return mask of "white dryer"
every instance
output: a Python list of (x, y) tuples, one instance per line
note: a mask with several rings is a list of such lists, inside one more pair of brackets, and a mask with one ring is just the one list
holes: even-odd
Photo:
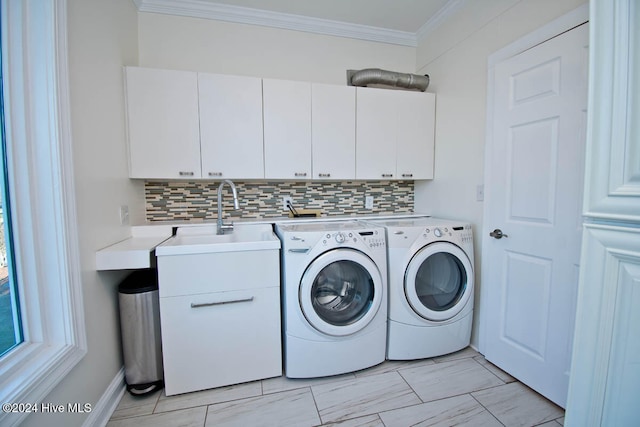
[(282, 241), (282, 271), (283, 348), (285, 375), (290, 378), (306, 378), (330, 376), (360, 370), (385, 361), (387, 321), (387, 283), (385, 231), (383, 227), (351, 221), (324, 221), (320, 222), (276, 223), (276, 233)]
[(407, 360), (439, 356), (463, 349), (470, 344), (474, 299), (474, 262), (472, 230), (470, 224), (429, 217), (392, 220), (375, 220), (370, 223), (384, 226), (387, 232), (389, 284), (389, 301), (387, 355), (388, 360)]

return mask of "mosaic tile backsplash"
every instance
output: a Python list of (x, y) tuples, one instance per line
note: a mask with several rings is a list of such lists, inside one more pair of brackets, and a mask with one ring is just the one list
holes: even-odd
[[(223, 192), (224, 217), (251, 219), (287, 217), (288, 212), (283, 210), (282, 201), (283, 196), (290, 196), (295, 209), (309, 209), (320, 210), (322, 216), (366, 214), (411, 213), (414, 209), (414, 181), (387, 181), (299, 182), (234, 182), (237, 189), (240, 206), (240, 210), (234, 210), (230, 188), (225, 186)], [(220, 181), (146, 181), (145, 186), (146, 212), (146, 221), (208, 220), (217, 218), (217, 191)], [(374, 196), (373, 209), (365, 209), (365, 196)]]

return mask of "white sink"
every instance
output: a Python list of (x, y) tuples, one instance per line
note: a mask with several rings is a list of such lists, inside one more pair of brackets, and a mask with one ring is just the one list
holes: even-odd
[(250, 251), (280, 248), (280, 241), (274, 233), (270, 224), (240, 224), (235, 226), (233, 231), (227, 234), (217, 235), (215, 226), (189, 227), (179, 228), (176, 235), (156, 247), (156, 256), (204, 253)]

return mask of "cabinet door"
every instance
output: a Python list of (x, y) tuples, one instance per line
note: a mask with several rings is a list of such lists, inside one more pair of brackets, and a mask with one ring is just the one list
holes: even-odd
[(357, 92), (356, 125), (356, 179), (363, 179), (378, 180), (385, 179), (394, 179), (396, 172), (397, 100), (392, 90), (365, 88), (358, 87)]
[(207, 178), (238, 179), (264, 179), (262, 107), (262, 80), (258, 78), (198, 73), (202, 167), (202, 177)]
[(413, 180), (424, 179), (433, 179), (434, 157), (435, 102), (435, 95), (431, 93), (397, 91), (398, 101), (398, 128), (396, 170), (398, 179), (409, 179)]
[(265, 178), (272, 179), (311, 179), (311, 84), (303, 82), (263, 79), (264, 135)]
[(191, 72), (125, 67), (130, 171), (130, 178), (189, 178), (201, 176), (200, 161), (200, 141), (198, 117), (198, 102), (197, 73)]
[(332, 180), (338, 179), (351, 180), (355, 178), (355, 88), (347, 86), (312, 84), (312, 163), (313, 179)]
[(282, 375), (281, 352), (280, 306), (279, 287), (160, 298), (161, 323), (166, 394), (172, 395), (278, 376)]

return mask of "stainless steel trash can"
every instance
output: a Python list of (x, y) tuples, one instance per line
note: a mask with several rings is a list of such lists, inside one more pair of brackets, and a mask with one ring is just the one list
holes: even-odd
[(157, 274), (156, 269), (137, 270), (124, 279), (118, 289), (119, 293), (120, 323), (127, 389), (132, 395), (141, 395), (149, 393), (163, 387), (163, 370), (159, 308), (159, 298)]

